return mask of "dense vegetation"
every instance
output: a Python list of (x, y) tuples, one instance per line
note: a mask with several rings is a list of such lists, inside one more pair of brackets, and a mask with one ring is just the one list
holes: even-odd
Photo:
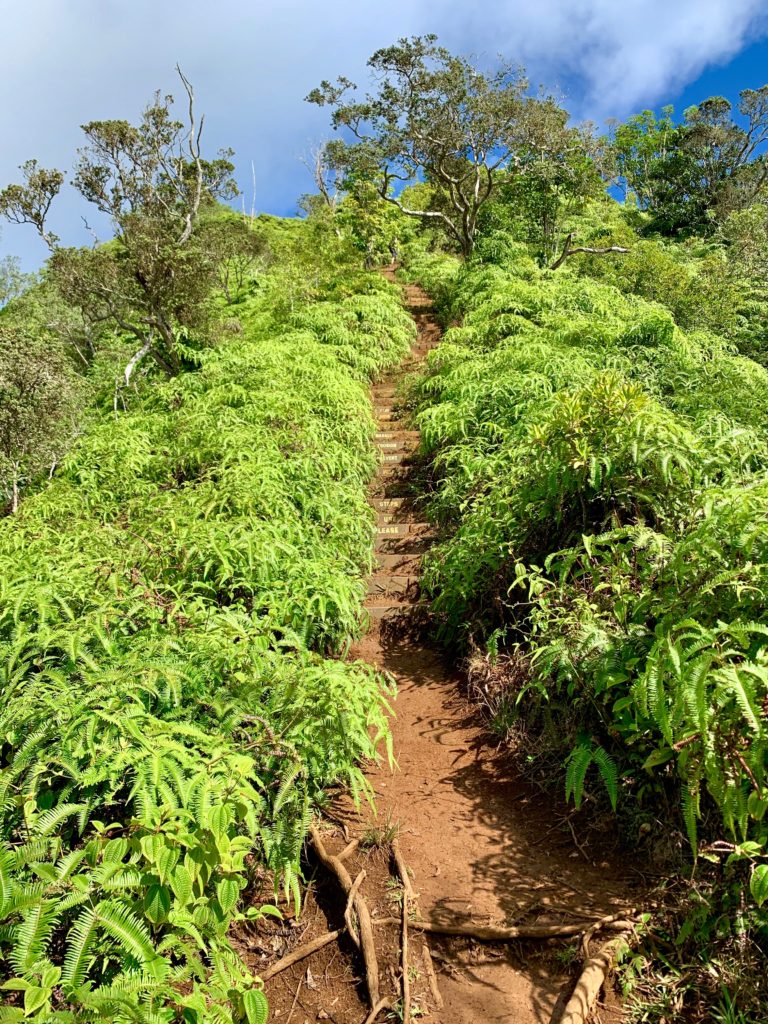
[[(645, 111), (598, 139), (589, 126), (571, 127), (553, 97), (531, 97), (506, 67), (486, 77), (425, 39), (405, 40), (372, 56), (378, 91), (359, 104), (348, 100), (349, 83), (325, 84), (309, 98), (334, 106), (333, 126), (354, 136), (333, 151), (341, 164), (357, 174), (366, 161), (378, 168), (381, 194), (424, 225), (406, 253), (407, 273), (435, 295), (448, 331), (412, 395), (431, 482), (427, 507), (442, 536), (427, 562), (426, 585), (442, 638), (467, 661), (499, 734), (513, 738), (529, 760), (564, 778), (567, 798), (619, 813), (625, 834), (661, 870), (675, 875), (692, 856), (695, 878), (668, 927), (677, 973), (640, 1013), (675, 1016), (686, 1004), (697, 1014), (722, 998), (718, 1019), (737, 1020), (767, 1000), (760, 969), (768, 941), (768, 746), (768, 645), (766, 524), (768, 520), (768, 308), (765, 284), (768, 195), (768, 86), (742, 91), (736, 104), (714, 96), (682, 113)], [(400, 196), (383, 195), (392, 177), (410, 183)]]
[(467, 264), (435, 256), (414, 261), (410, 271), (439, 297), (450, 328), (416, 392), (423, 449), (433, 465), (434, 489), (428, 505), (445, 538), (429, 557), (426, 580), (443, 637), (491, 664), (494, 683), (484, 689), (502, 733), (525, 731), (529, 753), (562, 759), (567, 793), (578, 806), (600, 777), (612, 807), (620, 809), (634, 843), (647, 836), (649, 853), (669, 868), (678, 854), (673, 837), (657, 835), (657, 821), (678, 822), (694, 853), (723, 864), (725, 915), (709, 927), (759, 941), (768, 924), (759, 908), (768, 898), (767, 757), (768, 685), (768, 552), (764, 546), (768, 521), (768, 372), (716, 333), (679, 328), (669, 308), (626, 287), (627, 263), (584, 265), (554, 272), (540, 269), (524, 246), (495, 236)]
[(47, 224), (65, 175), (28, 161), (21, 183), (0, 191), (0, 214), (37, 229), (52, 255), (34, 286), (9, 261), (0, 268), (0, 481), (8, 514), (0, 523), (0, 940), (6, 1001), (0, 1020), (264, 1022), (266, 1001), (227, 937), (232, 921), (279, 911), (242, 898), (269, 876), (286, 899), (300, 900), (299, 859), (309, 818), (331, 785), (367, 792), (359, 761), (388, 749), (388, 685), (368, 666), (338, 658), (358, 629), (374, 524), (364, 491), (376, 463), (367, 384), (375, 372), (405, 354), (414, 331), (394, 288), (364, 269), (395, 256), (434, 294), (448, 331), (412, 392), (429, 482), (428, 510), (441, 532), (424, 577), (440, 637), (482, 675), (495, 729), (563, 784), (576, 806), (619, 813), (625, 838), (674, 878), (689, 860), (696, 871), (677, 915), (655, 924), (670, 976), (639, 1015), (654, 1020), (721, 1002), (721, 1019), (742, 1024), (767, 995), (757, 964), (768, 946), (768, 472), (768, 161), (768, 87), (743, 92), (736, 107), (717, 96), (682, 114), (645, 112), (601, 139), (589, 125), (574, 126), (553, 96), (531, 96), (524, 75), (509, 64), (485, 74), (426, 37), (403, 40), (371, 57), (376, 90), (355, 104), (344, 77), (308, 97), (331, 108), (342, 137), (317, 149), (312, 170), (320, 194), (303, 197), (304, 222), (237, 216), (216, 203), (235, 194), (229, 151), (205, 160), (189, 81), (187, 121), (174, 120), (171, 98), (154, 98), (137, 127), (122, 121), (89, 122), (72, 184), (112, 223), (113, 239), (89, 249), (64, 246)]
[(275, 265), (226, 309), (226, 332), (215, 347), (194, 354), (194, 370), (165, 380), (150, 377), (117, 416), (105, 409), (60, 464), (50, 484), (0, 525), (0, 647), (3, 665), (0, 940), (19, 1005), (2, 1010), (3, 1019), (172, 1020), (183, 1007), (186, 1020), (262, 1020), (263, 999), (227, 941), (242, 889), (267, 867), (298, 900), (298, 862), (309, 814), (327, 785), (344, 779), (355, 793), (366, 787), (355, 762), (375, 755), (385, 734), (387, 690), (369, 667), (331, 658), (356, 632), (373, 527), (364, 487), (375, 465), (367, 382), (372, 371), (403, 355), (414, 329), (389, 286), (340, 262), (295, 313), (288, 285), (307, 240), (303, 231), (257, 223), (251, 230), (271, 235)]

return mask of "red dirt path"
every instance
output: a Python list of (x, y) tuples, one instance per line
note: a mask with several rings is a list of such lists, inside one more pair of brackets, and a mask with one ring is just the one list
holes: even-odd
[[(401, 419), (396, 397), (398, 384), (438, 342), (441, 335), (428, 298), (418, 287), (407, 287), (405, 299), (419, 330), (410, 359), (374, 383), (372, 396), (378, 419), (382, 461), (370, 498), (378, 512), (377, 565), (369, 584), (370, 631), (349, 653), (393, 674), (399, 686), (392, 728), (397, 769), (384, 765), (367, 772), (376, 794), (377, 818), (365, 809), (359, 813), (343, 804), (339, 810), (346, 835), (362, 835), (372, 824), (397, 823), (400, 847), (412, 874), (421, 912), (427, 919), (493, 924), (570, 922), (585, 915), (598, 917), (631, 907), (631, 890), (622, 868), (602, 858), (597, 841), (585, 851), (595, 851), (595, 859), (585, 857), (559, 823), (567, 810), (519, 777), (509, 753), (493, 744), (477, 707), (463, 697), (460, 678), (446, 664), (436, 645), (418, 636), (428, 631), (398, 629), (396, 624), (418, 615), (419, 558), (429, 545), (430, 533), (414, 508), (409, 454), (418, 446), (418, 435)], [(413, 933), (415, 1002), (437, 1024), (548, 1024), (555, 1006), (568, 1000), (577, 965), (563, 955), (564, 942), (510, 944), (491, 947), (465, 940), (430, 938), (444, 1009), (435, 1009), (423, 972), (420, 937)], [(342, 953), (343, 969), (333, 948), (293, 969), (268, 988), (274, 1020), (286, 1022), (293, 1004), (293, 1022), (330, 1019), (334, 1024), (359, 1024), (366, 1016), (360, 968), (351, 950)], [(353, 878), (362, 865), (369, 872), (362, 889), (375, 917), (393, 913), (386, 861), (361, 855), (349, 870)], [(312, 923), (303, 941), (329, 926), (326, 880), (309, 912)], [(389, 991), (397, 992), (397, 932), (392, 933), (390, 955), (382, 953), (382, 971), (389, 976)], [(297, 1002), (291, 999), (310, 964), (310, 978), (325, 979), (311, 991), (304, 987)], [(611, 999), (600, 1011), (602, 1021), (620, 1020), (620, 1012)], [(329, 836), (327, 845), (338, 852), (347, 839)]]

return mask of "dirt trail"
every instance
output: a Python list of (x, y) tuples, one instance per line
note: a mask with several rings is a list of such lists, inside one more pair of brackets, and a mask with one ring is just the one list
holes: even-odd
[[(370, 498), (378, 511), (377, 564), (369, 584), (370, 631), (351, 653), (395, 675), (399, 691), (392, 728), (398, 769), (393, 774), (385, 766), (368, 774), (375, 789), (379, 820), (397, 822), (404, 858), (412, 869), (423, 915), (434, 920), (470, 920), (478, 924), (568, 920), (568, 912), (610, 913), (626, 903), (626, 886), (619, 881), (620, 873), (605, 861), (590, 862), (558, 828), (549, 834), (556, 808), (515, 774), (509, 758), (492, 745), (476, 708), (462, 696), (458, 678), (449, 670), (435, 645), (420, 639), (409, 639), (388, 624), (408, 615), (408, 605), (418, 601), (419, 558), (429, 544), (429, 532), (410, 499), (408, 455), (418, 446), (418, 433), (405, 428), (396, 406), (397, 384), (441, 339), (429, 297), (413, 285), (406, 291), (406, 303), (418, 326), (418, 337), (410, 359), (375, 383), (373, 391), (383, 461)], [(485, 949), (452, 943), (442, 949), (451, 967), (442, 970), (438, 979), (446, 1007), (431, 1019), (453, 1024), (506, 1021), (522, 1024), (548, 1022), (558, 999), (568, 996), (569, 974), (550, 949), (496, 949), (491, 957)]]
[[(392, 727), (397, 768), (373, 767), (367, 773), (376, 795), (377, 814), (341, 799), (330, 811), (324, 839), (329, 850), (338, 854), (351, 838), (386, 834), (386, 824), (396, 825), (399, 845), (412, 875), (421, 915), (434, 921), (498, 925), (560, 923), (610, 914), (632, 905), (624, 870), (604, 859), (599, 840), (582, 838), (579, 849), (564, 822), (569, 810), (521, 779), (508, 752), (493, 743), (477, 706), (462, 695), (461, 681), (429, 639), (429, 628), (405, 628), (425, 618), (419, 602), (420, 561), (431, 540), (429, 529), (419, 514), (410, 459), (418, 444), (418, 433), (407, 426), (398, 407), (398, 385), (441, 339), (429, 298), (417, 287), (408, 287), (404, 298), (419, 330), (410, 358), (373, 384), (381, 461), (370, 499), (378, 514), (375, 569), (368, 586), (369, 632), (349, 653), (393, 674), (399, 687)], [(568, 1000), (578, 965), (577, 942), (531, 942), (489, 946), (465, 939), (429, 938), (443, 1007), (438, 1009), (428, 984), (422, 937), (413, 938), (414, 1004), (436, 1024), (548, 1024), (556, 1006)], [(328, 1020), (333, 1024), (359, 1024), (368, 1016), (361, 958), (344, 934), (340, 940), (284, 972), (266, 986), (274, 1021), (294, 1024)], [(308, 869), (314, 876), (301, 921), (288, 921), (269, 934), (244, 936), (243, 951), (257, 973), (272, 959), (332, 929), (344, 928), (344, 901), (337, 883), (310, 859)], [(365, 869), (362, 891), (374, 919), (399, 914), (386, 852), (363, 846), (345, 862), (352, 878)], [(380, 975), (384, 992), (396, 1004), (400, 987), (399, 929), (376, 928)], [(601, 1008), (600, 1019), (606, 1024), (620, 1017), (610, 1006)], [(378, 1019), (398, 1020), (396, 1009)]]

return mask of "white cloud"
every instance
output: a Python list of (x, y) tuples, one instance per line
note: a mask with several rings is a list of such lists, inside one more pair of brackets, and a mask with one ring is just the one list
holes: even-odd
[[(571, 95), (580, 115), (595, 118), (623, 115), (664, 98), (697, 77), (707, 65), (726, 61), (768, 27), (768, 15), (764, 0), (571, 0), (503, 0), (493, 5), (493, 15), (485, 8), (483, 21), (475, 16), (470, 32), (487, 45), (516, 56), (530, 68), (534, 82), (559, 83)], [(495, 27), (492, 35), (485, 26), (485, 19)]]
[[(155, 88), (178, 92), (172, 68), (178, 60), (195, 85), (201, 110), (206, 111), (208, 148), (231, 145), (237, 150), (239, 179), (249, 188), (251, 159), (256, 164), (257, 208), (288, 213), (309, 182), (298, 159), (311, 143), (328, 134), (327, 115), (303, 103), (303, 97), (321, 79), (343, 73), (360, 81), (369, 53), (403, 35), (434, 31), (451, 50), (480, 53), (490, 59), (499, 52), (527, 64), (532, 82), (561, 87), (578, 117), (623, 116), (641, 106), (667, 97), (711, 63), (727, 60), (765, 27), (763, 0), (492, 0), (473, 8), (464, 0), (334, 0), (327, 4), (303, 0), (232, 0), (216, 14), (209, 0), (34, 0), (24, 5), (5, 0), (3, 66), (0, 75), (0, 184), (17, 178), (16, 166), (30, 156), (49, 166), (70, 167), (80, 138), (79, 123), (104, 117), (136, 117)], [(8, 227), (3, 231), (2, 251), (20, 253), (29, 267), (45, 256), (29, 229)], [(54, 227), (67, 240), (84, 241), (79, 206), (72, 193), (58, 203)]]

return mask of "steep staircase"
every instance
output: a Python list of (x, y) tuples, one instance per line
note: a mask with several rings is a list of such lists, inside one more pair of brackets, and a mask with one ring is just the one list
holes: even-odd
[(398, 386), (439, 342), (439, 335), (432, 318), (426, 317), (431, 307), (425, 300), (423, 307), (424, 324), (419, 324), (419, 307), (411, 308), (420, 331), (409, 358), (381, 377), (373, 386), (372, 397), (378, 428), (375, 440), (381, 454), (378, 473), (371, 492), (371, 502), (377, 513), (376, 560), (373, 575), (369, 578), (366, 607), (372, 623), (406, 613), (419, 603), (419, 581), (421, 557), (430, 544), (430, 529), (416, 509), (412, 495), (411, 459), (419, 443), (418, 431), (408, 428), (398, 401)]

